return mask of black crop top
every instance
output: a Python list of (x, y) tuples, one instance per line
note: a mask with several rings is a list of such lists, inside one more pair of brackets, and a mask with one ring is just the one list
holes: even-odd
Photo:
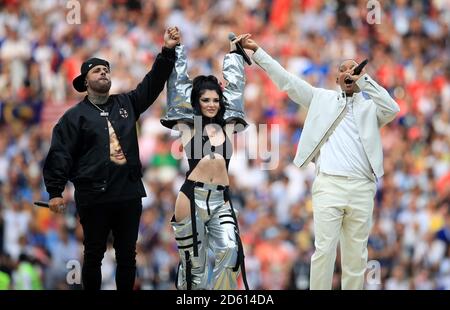
[[(198, 164), (202, 158), (203, 158), (207, 155), (211, 155), (212, 158), (214, 158), (214, 153), (222, 155), (224, 157), (227, 171), (228, 171), (230, 161), (233, 151), (232, 145), (230, 140), (225, 132), (222, 127), (222, 130), (225, 136), (225, 141), (221, 144), (216, 146), (212, 146), (210, 142), (209, 136), (201, 134), (203, 132), (197, 131), (185, 147), (186, 155), (188, 160), (189, 168), (185, 176), (188, 177)], [(200, 150), (196, 144), (201, 144), (195, 141), (202, 141)]]

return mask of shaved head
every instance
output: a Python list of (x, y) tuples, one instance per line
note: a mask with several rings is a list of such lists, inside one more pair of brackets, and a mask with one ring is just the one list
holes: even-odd
[(346, 94), (350, 96), (354, 93), (359, 91), (359, 89), (356, 84), (350, 77), (352, 73), (352, 70), (359, 64), (353, 59), (347, 59), (343, 61), (339, 64), (336, 81), (340, 86), (343, 91), (345, 91)]
[(339, 67), (338, 67), (340, 71), (346, 71), (346, 68), (351, 67), (349, 68), (355, 67), (353, 66), (360, 64), (353, 59), (346, 59), (340, 63)]

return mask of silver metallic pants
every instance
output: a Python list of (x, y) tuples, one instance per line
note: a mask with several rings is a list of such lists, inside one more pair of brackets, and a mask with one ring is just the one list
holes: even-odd
[[(178, 222), (172, 221), (171, 223), (174, 230), (181, 260), (178, 271), (177, 284), (177, 289), (200, 289), (231, 290), (237, 288), (237, 278), (240, 271), (238, 259), (238, 232), (234, 216), (229, 202), (225, 202), (225, 191), (217, 189), (212, 185), (204, 184), (203, 187), (194, 187), (193, 191), (195, 206), (195, 224), (197, 232), (195, 239), (193, 235), (192, 215)], [(208, 248), (212, 250), (215, 256), (215, 263), (213, 271), (211, 287), (208, 284), (208, 269), (207, 252)], [(197, 252), (193, 247), (196, 238), (197, 248)]]

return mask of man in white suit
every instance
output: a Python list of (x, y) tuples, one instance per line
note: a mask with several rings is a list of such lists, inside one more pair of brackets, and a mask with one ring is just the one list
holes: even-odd
[(353, 70), (358, 64), (353, 60), (346, 60), (341, 63), (336, 80), (340, 87), (340, 91), (316, 88), (286, 70), (252, 40), (249, 38), (242, 41), (242, 47), (254, 51), (252, 59), (266, 71), (271, 80), (295, 102), (308, 110), (307, 115), (294, 162), (299, 167), (304, 167), (311, 161), (315, 162), (317, 175), (312, 186), (312, 195), (315, 241), (315, 251), (311, 259), (310, 289), (331, 289), (337, 245), (340, 239), (342, 263), (342, 289), (363, 289), (365, 272), (367, 263), (367, 243), (371, 227), (371, 221), (376, 190), (376, 180), (383, 175), (383, 158), (380, 128), (394, 119), (399, 110), (398, 106), (385, 89), (379, 85), (364, 71), (357, 75), (353, 75)]

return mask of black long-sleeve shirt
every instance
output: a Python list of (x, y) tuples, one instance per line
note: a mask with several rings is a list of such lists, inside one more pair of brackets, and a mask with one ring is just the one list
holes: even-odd
[[(68, 180), (74, 183), (77, 203), (105, 198), (116, 199), (136, 198), (146, 196), (140, 177), (142, 176), (136, 127), (136, 122), (141, 114), (154, 102), (163, 89), (164, 85), (173, 69), (175, 60), (175, 50), (164, 47), (158, 55), (151, 69), (134, 91), (109, 96), (108, 101), (100, 107), (109, 113), (108, 117), (101, 116), (99, 110), (88, 100), (87, 96), (63, 115), (53, 129), (51, 146), (44, 165), (43, 174), (46, 188), (51, 198), (60, 197)], [(118, 168), (110, 160), (110, 144), (107, 120), (109, 120), (115, 132), (127, 162), (126, 166)], [(121, 179), (116, 176), (125, 173)], [(110, 173), (114, 172), (115, 176)]]

